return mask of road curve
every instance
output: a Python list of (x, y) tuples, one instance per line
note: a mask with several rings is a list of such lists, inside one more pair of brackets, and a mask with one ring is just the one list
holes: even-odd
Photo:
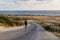
[(36, 23), (31, 23), (31, 25), (36, 26), (35, 29), (24, 35), (16, 38), (10, 40), (60, 40), (60, 39), (57, 38), (59, 37), (57, 37), (53, 34), (52, 33), (45, 30), (39, 25)]

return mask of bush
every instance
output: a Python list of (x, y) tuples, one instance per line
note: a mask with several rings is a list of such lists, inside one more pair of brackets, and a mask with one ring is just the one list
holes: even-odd
[(0, 16), (0, 23), (2, 23), (10, 26), (14, 26), (14, 24), (8, 17), (4, 16)]
[(14, 21), (14, 24), (18, 26), (24, 25), (23, 24), (23, 22), (18, 22)]
[(0, 23), (5, 23), (5, 21), (1, 19), (0, 18)]
[(46, 26), (42, 26), (46, 29), (44, 30), (49, 30), (50, 28), (50, 26), (48, 25), (44, 25)]

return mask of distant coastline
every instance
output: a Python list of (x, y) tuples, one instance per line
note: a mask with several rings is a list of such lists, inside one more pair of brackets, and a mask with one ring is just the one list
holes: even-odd
[(34, 11), (30, 10), (31, 11), (27, 10), (22, 10), (18, 11), (20, 10), (16, 10), (14, 11), (0, 11), (0, 14), (4, 14), (17, 15), (45, 15), (56, 16), (60, 16), (60, 10), (32, 10)]

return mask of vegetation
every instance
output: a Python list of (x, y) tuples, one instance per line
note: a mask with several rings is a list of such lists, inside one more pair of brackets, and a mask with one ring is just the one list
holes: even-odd
[(38, 22), (37, 23), (41, 25), (42, 25), (42, 26), (44, 29), (54, 33), (54, 34), (58, 36), (59, 35), (60, 37), (60, 22), (59, 24), (60, 20), (60, 16), (55, 17), (54, 19), (59, 22), (49, 22), (44, 20), (51, 20), (53, 18), (50, 16), (37, 16), (31, 15), (27, 16), (29, 15), (25, 16), (27, 15), (23, 16), (25, 15), (20, 16), (16, 15), (17, 16), (13, 15), (6, 15), (8, 16), (4, 15), (0, 15), (0, 24), (2, 24), (7, 27), (11, 26), (11, 27), (24, 25), (23, 19), (24, 20), (26, 18), (29, 20), (37, 20)]
[(7, 16), (0, 16), (0, 23), (5, 25), (6, 27), (13, 26), (18, 26), (23, 25), (23, 21), (20, 20), (22, 19), (15, 17), (17, 18), (12, 18), (14, 17), (10, 18)]
[(38, 24), (42, 25), (43, 28), (48, 31), (53, 32), (56, 36), (60, 37), (60, 23), (52, 22), (45, 22), (41, 21), (43, 22), (38, 22)]

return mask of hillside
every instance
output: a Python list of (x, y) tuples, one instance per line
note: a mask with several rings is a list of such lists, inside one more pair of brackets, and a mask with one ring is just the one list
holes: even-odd
[(21, 20), (21, 19), (17, 17), (13, 17), (3, 16), (0, 15), (0, 26), (3, 27), (1, 26), (6, 27), (8, 27), (19, 26), (23, 25), (23, 20)]

